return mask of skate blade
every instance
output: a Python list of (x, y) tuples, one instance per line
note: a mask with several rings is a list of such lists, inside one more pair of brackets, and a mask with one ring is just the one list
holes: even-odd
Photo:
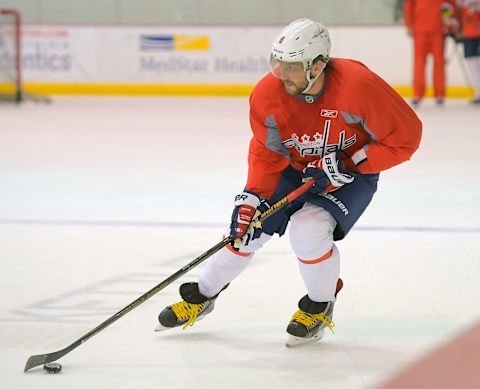
[(159, 323), (155, 326), (154, 330), (155, 332), (159, 332), (167, 330), (173, 328), (177, 328), (175, 327), (165, 327)]
[(315, 335), (311, 337), (306, 338), (293, 336), (294, 335), (288, 335), (285, 345), (288, 348), (292, 348), (311, 343), (316, 342), (322, 339), (324, 332), (325, 331), (321, 330)]

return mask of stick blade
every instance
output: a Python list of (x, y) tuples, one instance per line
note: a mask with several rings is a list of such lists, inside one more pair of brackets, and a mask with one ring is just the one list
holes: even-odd
[(43, 365), (46, 363), (53, 362), (57, 360), (70, 351), (71, 351), (70, 347), (66, 347), (68, 348), (62, 350), (47, 354), (37, 355), (32, 356), (28, 359), (24, 369), (24, 373), (31, 369), (38, 366)]
[(46, 363), (48, 358), (48, 354), (44, 354), (42, 355), (36, 355), (32, 356), (28, 359), (24, 369), (24, 373), (31, 369), (38, 366), (42, 365)]

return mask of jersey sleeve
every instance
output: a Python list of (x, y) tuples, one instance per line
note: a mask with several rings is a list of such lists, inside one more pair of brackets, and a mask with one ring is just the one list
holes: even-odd
[(371, 141), (353, 154), (352, 159), (360, 173), (368, 174), (381, 172), (399, 164), (409, 159), (419, 146), (422, 132), (422, 123), (410, 107), (387, 83), (373, 72), (369, 72), (363, 79), (361, 86), (356, 92), (356, 98), (361, 100), (360, 117), (353, 115), (351, 120), (357, 121), (369, 135)]
[(256, 97), (254, 91), (250, 98), (250, 123), (253, 134), (249, 147), (248, 162), (248, 175), (246, 187), (247, 190), (254, 192), (267, 199), (271, 197), (280, 179), (282, 171), (289, 165), (288, 153), (281, 143), (279, 131), (274, 118), (273, 113), (267, 114), (263, 108), (261, 99)]

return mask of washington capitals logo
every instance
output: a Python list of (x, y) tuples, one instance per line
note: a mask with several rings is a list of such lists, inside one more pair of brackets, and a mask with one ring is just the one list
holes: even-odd
[(309, 156), (315, 156), (317, 155), (321, 157), (338, 150), (343, 150), (356, 143), (356, 134), (346, 140), (345, 135), (345, 131), (340, 132), (338, 141), (334, 143), (328, 143), (329, 139), (331, 120), (326, 120), (324, 126), (323, 133), (317, 132), (312, 136), (305, 134), (299, 137), (296, 133), (293, 133), (290, 138), (282, 142), (285, 148), (295, 148), (302, 157)]

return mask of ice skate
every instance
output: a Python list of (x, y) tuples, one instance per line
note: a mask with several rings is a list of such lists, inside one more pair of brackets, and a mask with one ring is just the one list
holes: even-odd
[(411, 106), (412, 104), (413, 108), (419, 108), (421, 102), (421, 98), (413, 98), (411, 101)]
[(480, 96), (479, 96), (477, 97), (476, 97), (471, 100), (470, 99), (470, 103), (474, 105), (479, 105), (480, 107)]
[(329, 302), (327, 303), (317, 303), (323, 311), (317, 314), (308, 313), (300, 309), (293, 316), (287, 328), (288, 337), (286, 343), (286, 347), (294, 347), (305, 343), (309, 343), (320, 340), (323, 336), (326, 327), (333, 329), (334, 325), (327, 312), (328, 311), (333, 312), (333, 302)]
[(197, 321), (201, 320), (213, 310), (216, 296), (214, 298), (210, 299), (199, 292), (198, 285), (197, 283), (187, 283), (180, 286), (180, 293), (184, 300), (169, 306), (162, 310), (158, 317), (158, 323), (154, 330), (157, 331), (163, 331), (172, 328), (183, 326), (183, 330), (192, 325)]
[[(312, 342), (319, 341), (324, 335), (325, 327), (333, 331), (334, 324), (332, 320), (334, 304), (334, 302), (314, 302), (306, 295), (299, 301), (299, 310), (293, 316), (287, 328), (288, 337), (286, 343), (286, 347), (293, 347)], [(336, 296), (343, 286), (343, 282), (340, 278), (337, 283)]]

